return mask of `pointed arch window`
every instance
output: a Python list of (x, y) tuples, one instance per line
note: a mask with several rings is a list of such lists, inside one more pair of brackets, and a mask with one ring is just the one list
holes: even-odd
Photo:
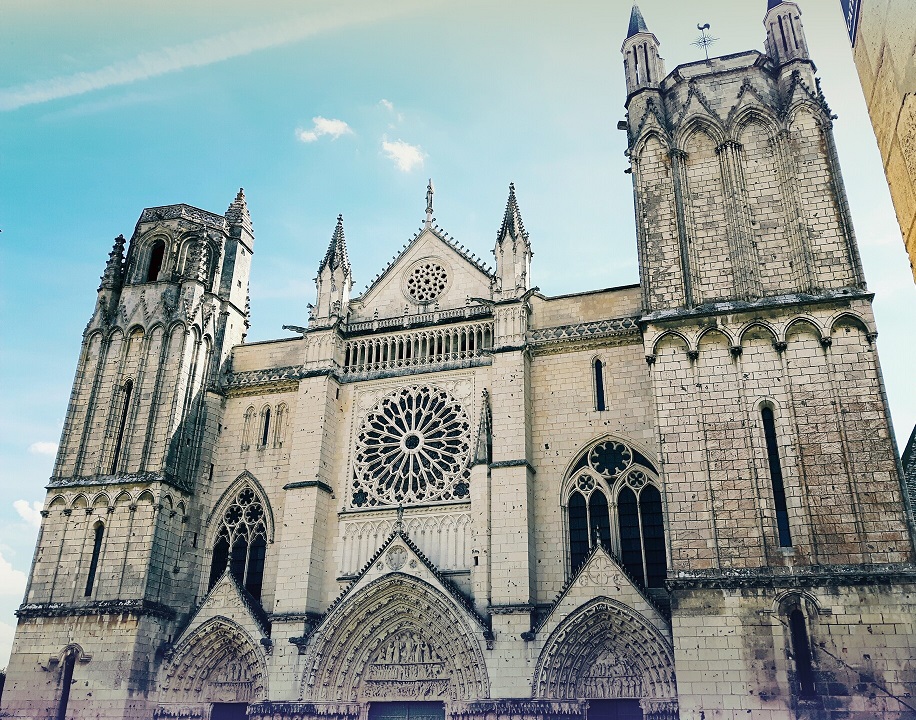
[(104, 524), (98, 521), (94, 527), (93, 536), (93, 546), (84, 595), (87, 597), (91, 596), (94, 587), (101, 551), (104, 534)]
[(595, 409), (598, 411), (604, 411), (607, 409), (606, 404), (604, 382), (604, 364), (601, 359), (595, 358), (593, 362), (594, 387), (595, 397)]
[(796, 680), (800, 697), (812, 698), (816, 695), (811, 647), (805, 615), (797, 605), (788, 613), (788, 622), (793, 656), (795, 662)]
[(128, 418), (133, 387), (133, 381), (129, 379), (126, 381), (121, 389), (122, 393), (122, 405), (118, 429), (112, 459), (110, 470), (110, 474), (114, 475), (117, 471), (118, 462), (120, 458), (124, 437), (126, 425)]
[(761, 416), (764, 432), (768, 465), (770, 475), (775, 508), (779, 543), (781, 547), (791, 547), (792, 543), (784, 481), (780, 458), (773, 409), (765, 404), (761, 409)]
[(267, 447), (271, 421), (271, 410), (269, 406), (262, 411), (262, 428), (260, 443), (260, 447)]
[(146, 282), (153, 282), (157, 281), (163, 265), (165, 249), (165, 243), (161, 240), (157, 240), (151, 247), (146, 277)]
[(568, 484), (567, 509), (571, 571), (575, 571), (598, 543), (617, 555), (621, 563), (635, 580), (646, 588), (663, 588), (666, 575), (666, 557), (662, 500), (654, 469), (649, 461), (638, 451), (621, 442), (605, 440), (584, 451), (574, 465), (572, 480)]
[(256, 600), (261, 598), (267, 545), (266, 502), (249, 484), (245, 484), (235, 494), (222, 515), (221, 524), (213, 549), (209, 582), (210, 590), (226, 570), (227, 566), (234, 577)]

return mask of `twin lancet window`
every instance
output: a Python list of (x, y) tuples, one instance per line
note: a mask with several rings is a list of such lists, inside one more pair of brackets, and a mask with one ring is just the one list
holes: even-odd
[(621, 442), (606, 440), (598, 443), (582, 454), (574, 466), (568, 487), (567, 505), (570, 555), (570, 567), (573, 572), (580, 567), (594, 547), (599, 544), (619, 557), (622, 564), (633, 578), (644, 587), (662, 587), (666, 576), (666, 560), (661, 495), (652, 465), (642, 454)]

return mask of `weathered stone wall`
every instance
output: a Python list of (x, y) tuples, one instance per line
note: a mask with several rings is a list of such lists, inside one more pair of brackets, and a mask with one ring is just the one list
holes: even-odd
[(916, 64), (912, 61), (916, 52), (916, 23), (913, 19), (913, 8), (909, 0), (865, 0), (862, 5), (854, 58), (865, 96), (904, 240), (910, 259), (911, 268), (916, 279)]

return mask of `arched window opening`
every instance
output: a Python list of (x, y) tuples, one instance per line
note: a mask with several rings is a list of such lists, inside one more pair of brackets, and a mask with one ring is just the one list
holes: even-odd
[(633, 58), (634, 56), (634, 72), (635, 78), (637, 85), (641, 84), (641, 73), (639, 63), (639, 56), (638, 47), (634, 47)]
[(606, 406), (604, 384), (604, 364), (600, 359), (596, 358), (593, 363), (595, 391), (595, 406), (597, 411), (606, 411)]
[(586, 500), (579, 492), (575, 492), (570, 498), (568, 506), (571, 558), (571, 568), (574, 572), (584, 561), (588, 554), (589, 547), (587, 505)]
[(651, 73), (651, 65), (649, 61), (648, 54), (648, 45), (647, 43), (642, 46), (643, 47), (645, 70), (646, 80), (647, 84), (652, 82)]
[(792, 649), (796, 668), (796, 678), (798, 686), (800, 697), (812, 697), (816, 695), (814, 680), (814, 673), (811, 650), (804, 613), (796, 606), (788, 615)]
[(627, 571), (643, 584), (645, 584), (639, 526), (639, 516), (637, 499), (635, 493), (628, 487), (624, 487), (618, 495), (618, 517), (621, 553), (621, 559)]
[(263, 416), (263, 420), (261, 444), (262, 447), (266, 447), (268, 442), (269, 433), (271, 417), (271, 411), (269, 407), (265, 409)]
[(98, 566), (104, 532), (104, 524), (99, 522), (95, 525), (94, 532), (94, 540), (93, 547), (85, 589), (85, 596), (90, 596), (93, 589)]
[(656, 473), (652, 464), (642, 453), (625, 443), (606, 438), (583, 451), (573, 465), (574, 473), (567, 504), (569, 521), (571, 566), (574, 571), (587, 556), (591, 548), (598, 543), (617, 553), (619, 562), (638, 583), (647, 588), (663, 588), (667, 573), (666, 550), (662, 498), (655, 479)]
[(781, 15), (778, 19), (780, 32), (784, 51), (788, 53), (789, 49), (788, 44), (783, 18)]
[(267, 529), (265, 517), (266, 504), (250, 485), (244, 485), (235, 495), (223, 514), (221, 527), (214, 544), (209, 583), (210, 590), (228, 568), (237, 581), (256, 599), (261, 599), (267, 542)]
[(157, 281), (163, 264), (165, 248), (165, 244), (162, 240), (158, 240), (153, 245), (150, 251), (150, 256), (147, 274), (146, 278), (146, 282), (153, 282)]
[(61, 668), (60, 675), (60, 692), (55, 720), (66, 720), (71, 687), (73, 682), (73, 676), (76, 659), (76, 650), (70, 647), (65, 654)]
[(764, 430), (768, 462), (774, 499), (774, 503), (776, 514), (779, 543), (781, 547), (791, 547), (792, 544), (784, 483), (776, 434), (775, 421), (773, 410), (765, 405), (761, 410), (761, 414)]
[(584, 562), (592, 548), (598, 543), (610, 550), (610, 517), (607, 497), (599, 487), (596, 478), (584, 472), (576, 481), (574, 489), (568, 500), (568, 510), (570, 541), (570, 558), (571, 568), (574, 572)]
[(116, 439), (110, 470), (110, 474), (116, 474), (123, 443), (125, 429), (128, 417), (133, 386), (132, 380), (127, 380), (122, 389), (123, 394), (121, 414)]

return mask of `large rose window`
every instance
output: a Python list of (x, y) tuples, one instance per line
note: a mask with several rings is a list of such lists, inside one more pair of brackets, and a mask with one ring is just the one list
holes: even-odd
[(443, 389), (425, 386), (413, 386), (400, 389), (379, 401), (362, 422), (356, 439), (352, 501), (354, 507), (407, 504), (445, 500), (463, 500), (469, 495), (470, 424), (466, 413), (459, 403)]

